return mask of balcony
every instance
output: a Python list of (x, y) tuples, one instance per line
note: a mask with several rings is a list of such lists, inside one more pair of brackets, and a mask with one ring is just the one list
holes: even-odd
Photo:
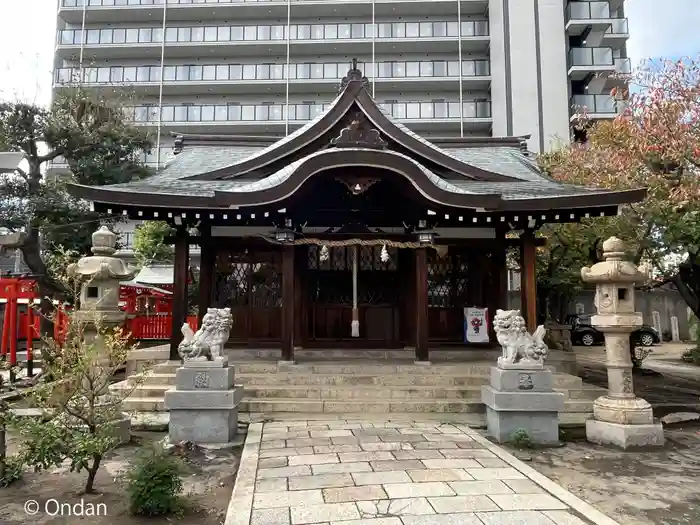
[(604, 1), (584, 1), (582, 2), (569, 2), (566, 9), (567, 24), (566, 29), (568, 35), (581, 35), (590, 28), (594, 31), (604, 31), (609, 27), (611, 18), (610, 13), (610, 6), (608, 2)]
[[(160, 28), (112, 28), (84, 30), (70, 29), (58, 31), (57, 56), (67, 60), (74, 59), (80, 52), (80, 45), (85, 37), (84, 53), (97, 59), (160, 57), (163, 39), (170, 59), (197, 56), (205, 52), (210, 57), (280, 55), (286, 51), (288, 33), (286, 25), (273, 25), (256, 25), (169, 27), (164, 31)], [(487, 50), (489, 42), (489, 23), (484, 21), (452, 21), (377, 23), (375, 43), (377, 53), (419, 53), (453, 51), (455, 42), (461, 39), (465, 51)], [(329, 54), (350, 53), (365, 54), (375, 32), (375, 25), (368, 23), (335, 23), (331, 24), (295, 24), (288, 27), (293, 53)]]
[(615, 69), (615, 73), (622, 75), (628, 75), (632, 73), (632, 69), (631, 62), (629, 58), (614, 58)]
[[(340, 2), (329, 2), (325, 0), (291, 0), (293, 17), (298, 18), (371, 16), (373, 4), (376, 17), (394, 17), (398, 11), (405, 16), (454, 16), (456, 12), (455, 0), (433, 0), (429, 1), (401, 0), (347, 0)], [(167, 0), (167, 20), (175, 22), (242, 19), (261, 20), (287, 20), (287, 0)], [(87, 22), (91, 24), (105, 24), (131, 22), (151, 22), (155, 20), (162, 20), (165, 0), (60, 0), (59, 16), (70, 24), (82, 24), (84, 5)], [(474, 14), (479, 15), (488, 11), (488, 0), (461, 0), (461, 10), (463, 15)]]
[(569, 75), (573, 80), (582, 80), (591, 75), (603, 73), (615, 73), (615, 61), (612, 48), (608, 47), (578, 47), (569, 49), (568, 61)]
[(585, 113), (592, 118), (613, 118), (619, 114), (625, 101), (618, 101), (609, 94), (589, 95), (574, 95), (571, 100), (571, 105), (574, 113)]
[(611, 17), (611, 11), (609, 2), (603, 1), (582, 1), (580, 2), (569, 2), (566, 9), (567, 22), (566, 29), (568, 35), (575, 36), (580, 36), (589, 31), (603, 35), (604, 44), (617, 47), (629, 38), (628, 23), (626, 18)]
[[(162, 68), (158, 66), (134, 66), (92, 67), (83, 69), (82, 76), (79, 68), (62, 68), (55, 71), (55, 86), (83, 83), (93, 87), (104, 87), (110, 89), (121, 87), (136, 89), (141, 96), (159, 94), (161, 74), (163, 74), (163, 95), (186, 95), (203, 92), (212, 94), (241, 93), (258, 93), (262, 87), (283, 94), (286, 89), (286, 64), (237, 64), (224, 63), (205, 65), (169, 65)], [(459, 61), (427, 60), (423, 61), (388, 61), (373, 63), (358, 63), (358, 67), (371, 79), (377, 82), (377, 89), (396, 87), (404, 91), (433, 91), (443, 89), (453, 90), (459, 88)], [(334, 91), (340, 78), (344, 76), (350, 66), (347, 62), (326, 62), (290, 64), (290, 93)], [(490, 62), (486, 60), (464, 60), (462, 64), (462, 82), (468, 90), (487, 90), (490, 84)]]
[[(222, 131), (249, 131), (278, 133), (285, 127), (287, 111), (285, 104), (241, 104), (219, 105), (210, 104), (192, 105), (163, 105), (161, 109), (161, 124), (164, 129), (205, 133), (214, 133)], [(463, 102), (461, 113), (459, 102), (445, 101), (386, 102), (378, 104), (389, 114), (416, 130), (430, 130), (460, 127), (460, 116), (469, 129), (489, 129), (491, 124), (491, 102), (486, 100), (472, 100)], [(328, 103), (309, 104), (305, 103), (295, 104), (291, 103), (288, 110), (290, 124), (294, 127), (302, 125), (327, 109)], [(127, 115), (133, 119), (135, 123), (148, 126), (157, 126), (158, 120), (158, 106), (137, 106), (127, 109)]]
[[(155, 148), (149, 153), (140, 153), (140, 161), (150, 168), (156, 169), (164, 167), (166, 163), (173, 154), (173, 148), (170, 146), (164, 146), (160, 148), (160, 162), (158, 162), (157, 150)], [(64, 157), (59, 156), (49, 163), (48, 171), (55, 173), (70, 173), (71, 171), (67, 161)]]
[(611, 20), (611, 24), (603, 36), (603, 44), (613, 46), (611, 47), (617, 48), (624, 44), (629, 38), (629, 33), (628, 20), (625, 18), (615, 18)]

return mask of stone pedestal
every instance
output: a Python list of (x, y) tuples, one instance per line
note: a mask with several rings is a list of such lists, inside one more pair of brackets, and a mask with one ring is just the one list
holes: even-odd
[(564, 394), (553, 391), (553, 374), (551, 370), (543, 368), (535, 369), (523, 369), (491, 367), (490, 385), (482, 387), (482, 401), (486, 406), (486, 417), (488, 434), (500, 443), (509, 442), (517, 430), (525, 430), (536, 444), (550, 445), (559, 443), (559, 427), (558, 412), (564, 410)]
[(186, 360), (183, 366), (176, 370), (176, 389), (167, 391), (165, 395), (165, 407), (170, 412), (169, 438), (171, 443), (186, 441), (204, 445), (222, 445), (232, 442), (237, 432), (238, 420), (238, 408), (243, 392), (234, 388), (234, 368), (228, 365), (228, 359), (219, 359), (214, 361), (194, 360)]

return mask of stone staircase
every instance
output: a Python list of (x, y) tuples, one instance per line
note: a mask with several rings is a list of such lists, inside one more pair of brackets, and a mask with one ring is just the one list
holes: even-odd
[[(421, 365), (406, 360), (381, 362), (358, 359), (341, 362), (329, 361), (302, 362), (291, 365), (258, 359), (231, 361), (236, 371), (236, 384), (245, 389), (240, 411), (265, 415), (295, 412), (299, 413), (358, 414), (481, 414), (486, 410), (481, 402), (481, 386), (488, 384), (491, 362), (445, 362)], [(167, 362), (155, 366), (125, 402), (124, 411), (129, 412), (164, 412), (164, 392), (173, 387), (178, 362)], [(565, 412), (580, 420), (592, 412), (592, 402), (606, 391), (600, 388), (584, 385), (581, 378), (563, 373), (555, 373), (555, 389), (566, 394)], [(111, 386), (115, 389), (133, 389), (133, 378)]]

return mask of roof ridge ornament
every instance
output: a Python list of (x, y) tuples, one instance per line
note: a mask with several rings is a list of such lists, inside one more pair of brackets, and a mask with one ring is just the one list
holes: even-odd
[(330, 144), (338, 148), (358, 147), (376, 149), (385, 149), (388, 144), (381, 136), (378, 130), (374, 128), (365, 114), (361, 111), (356, 111), (350, 115), (348, 125), (340, 131), (340, 134), (336, 138), (331, 140)]
[(358, 62), (357, 58), (352, 58), (352, 64), (351, 69), (347, 72), (346, 76), (342, 78), (338, 88), (338, 94), (342, 94), (350, 82), (355, 81), (360, 81), (365, 89), (369, 91), (370, 84), (368, 78), (363, 75), (362, 71), (357, 68)]

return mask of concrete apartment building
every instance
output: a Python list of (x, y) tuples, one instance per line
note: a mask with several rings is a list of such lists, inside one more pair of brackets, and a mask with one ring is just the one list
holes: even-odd
[(173, 132), (286, 136), (321, 111), (335, 98), (337, 86), (355, 57), (370, 82), (375, 100), (414, 131), (426, 137), (532, 135), (527, 147), (534, 153), (548, 149), (553, 142), (569, 140), (571, 116), (577, 106), (586, 106), (594, 118), (612, 118), (619, 109), (608, 93), (615, 82), (609, 75), (630, 70), (625, 45), (628, 36), (623, 1), (501, 0), (59, 0), (54, 89), (70, 81), (107, 89), (122, 85), (134, 90), (136, 100), (130, 113), (137, 122), (154, 130), (159, 145), (146, 160), (154, 166), (165, 162), (172, 153)]

